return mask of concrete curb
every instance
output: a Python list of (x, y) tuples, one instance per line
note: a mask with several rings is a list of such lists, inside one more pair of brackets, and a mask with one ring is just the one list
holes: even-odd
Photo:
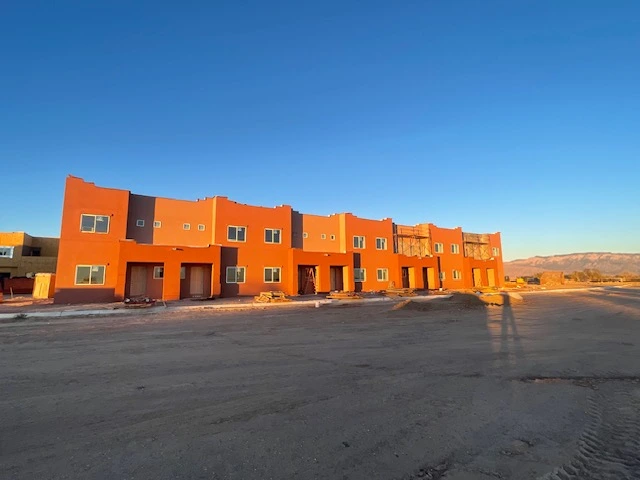
[(452, 295), (433, 295), (435, 296), (415, 297), (379, 297), (348, 300), (339, 300), (325, 299), (285, 302), (281, 303), (262, 303), (256, 302), (237, 304), (215, 304), (167, 307), (159, 306), (144, 308), (138, 308), (129, 309), (125, 308), (109, 309), (45, 311), (0, 313), (0, 320), (6, 319), (51, 318), (83, 317), (90, 316), (131, 315), (140, 315), (165, 312), (174, 312), (208, 310), (230, 310), (274, 308), (305, 307), (319, 306), (331, 304), (336, 305), (357, 304), (381, 302), (397, 302), (409, 299), (415, 301), (429, 301), (448, 298)]

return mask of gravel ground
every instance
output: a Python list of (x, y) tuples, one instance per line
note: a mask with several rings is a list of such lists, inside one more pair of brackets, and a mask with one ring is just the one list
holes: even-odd
[(215, 313), (209, 312), (57, 320), (50, 323), (29, 321), (0, 325), (0, 478), (5, 479), (228, 479), (508, 479), (640, 479), (640, 290), (615, 288), (597, 292), (571, 292), (525, 295), (525, 302), (503, 307), (487, 307), (451, 301), (442, 309), (408, 303), (394, 310), (389, 304)]

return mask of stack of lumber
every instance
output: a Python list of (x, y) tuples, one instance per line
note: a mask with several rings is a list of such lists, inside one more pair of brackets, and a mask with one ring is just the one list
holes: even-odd
[(326, 298), (330, 299), (345, 300), (358, 299), (362, 298), (361, 296), (354, 292), (331, 292)]
[(384, 292), (389, 296), (397, 296), (401, 297), (416, 296), (415, 289), (409, 288), (389, 288)]
[(292, 300), (287, 298), (284, 292), (280, 291), (269, 291), (267, 292), (262, 292), (257, 296), (253, 297), (256, 302), (266, 303), (283, 302), (289, 302)]

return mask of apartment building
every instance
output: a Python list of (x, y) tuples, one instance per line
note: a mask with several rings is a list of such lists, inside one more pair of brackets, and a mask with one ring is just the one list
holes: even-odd
[(9, 278), (31, 276), (36, 273), (54, 273), (56, 268), (59, 240), (55, 238), (30, 236), (24, 232), (0, 232), (0, 278)]
[(500, 234), (466, 234), (461, 228), (446, 229), (427, 224), (412, 226), (395, 225), (390, 218), (380, 220), (362, 219), (348, 212), (324, 216), (301, 214), (285, 204), (273, 208), (240, 204), (222, 196), (189, 201), (137, 195), (128, 191), (100, 187), (70, 175), (66, 180), (57, 271), (55, 302), (60, 303), (99, 302), (142, 296), (166, 300), (197, 297), (253, 295), (266, 290), (281, 290), (290, 295), (334, 291), (380, 291), (392, 285), (423, 289), (454, 289), (503, 284)]

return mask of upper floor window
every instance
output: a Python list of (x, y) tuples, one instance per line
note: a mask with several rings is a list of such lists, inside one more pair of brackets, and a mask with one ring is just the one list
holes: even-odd
[(387, 239), (385, 238), (376, 238), (376, 249), (379, 250), (387, 250)]
[(5, 258), (13, 258), (14, 248), (13, 246), (0, 246), (0, 257)]
[(308, 234), (307, 232), (303, 232), (303, 238), (306, 238), (304, 239), (308, 238)]
[(199, 224), (198, 227), (198, 231), (205, 231), (205, 225), (203, 224)]
[(183, 226), (183, 230), (190, 230), (190, 228), (191, 228), (189, 223), (184, 223)]
[(460, 280), (462, 277), (462, 275), (460, 271), (458, 270), (453, 270), (453, 279), (456, 280)]
[(359, 282), (357, 283), (365, 282), (366, 280), (366, 269), (362, 268), (354, 268), (354, 282)]
[(493, 246), (492, 251), (493, 256), (499, 256), (500, 254), (500, 248), (496, 247), (494, 247)]
[(153, 222), (153, 228), (161, 228), (161, 221), (157, 221), (157, 220)]
[(104, 285), (105, 281), (105, 271), (106, 267), (102, 265), (76, 265), (75, 285)]
[(81, 232), (92, 233), (100, 233), (105, 234), (109, 232), (109, 227), (110, 217), (104, 215), (82, 214), (81, 217)]
[(324, 239), (322, 240), (326, 239), (326, 234), (324, 233), (321, 234), (321, 239)]
[(269, 243), (280, 244), (281, 242), (281, 230), (279, 229), (265, 229), (265, 243)]
[(444, 248), (443, 243), (440, 243), (438, 242), (434, 244), (434, 249), (435, 253), (442, 253), (444, 252)]
[[(227, 237), (228, 241), (245, 242), (246, 238), (246, 227), (238, 226), (228, 226), (228, 233)], [(235, 283), (237, 282), (232, 282)]]
[(354, 248), (359, 249), (364, 249), (365, 247), (365, 237), (363, 236), (354, 236), (353, 239), (353, 244)]
[(451, 253), (454, 254), (459, 254), (460, 252), (460, 248), (459, 244), (451, 244)]
[(280, 283), (281, 273), (281, 267), (264, 267), (264, 283)]
[(336, 238), (336, 236), (332, 234), (331, 236), (330, 234), (330, 240), (334, 241)]
[(142, 219), (137, 219), (136, 222), (136, 227), (144, 227), (145, 223), (146, 222)]

